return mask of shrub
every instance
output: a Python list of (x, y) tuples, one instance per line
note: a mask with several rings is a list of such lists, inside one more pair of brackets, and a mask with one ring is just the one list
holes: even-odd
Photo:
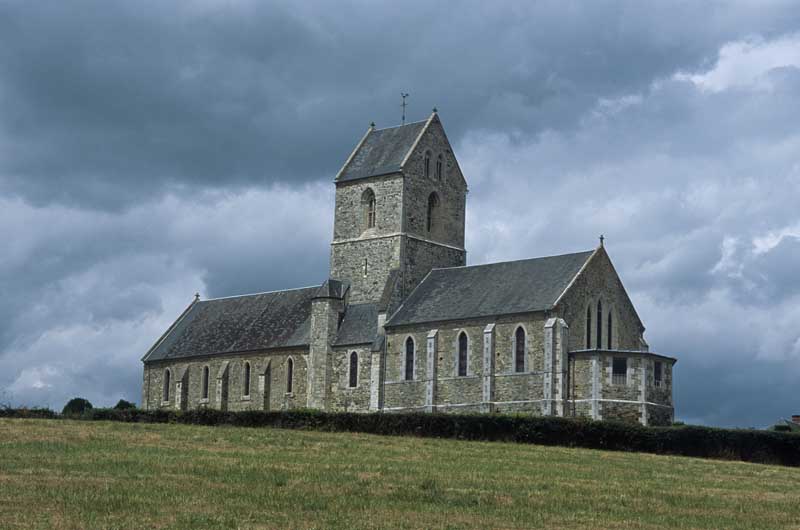
[(137, 407), (134, 403), (127, 401), (123, 399), (120, 399), (117, 403), (113, 408), (113, 409), (118, 410), (135, 409)]
[(0, 410), (0, 418), (17, 418), (40, 419), (53, 419), (57, 418), (57, 414), (52, 410), (44, 408), (28, 408), (24, 407), (18, 408), (2, 407)]
[(62, 411), (62, 415), (71, 417), (74, 416), (79, 416), (83, 414), (87, 411), (93, 408), (91, 403), (87, 400), (83, 398), (77, 397), (70, 400), (64, 407)]
[(686, 425), (675, 427), (645, 427), (640, 425), (588, 419), (495, 414), (456, 415), (433, 413), (392, 414), (388, 413), (327, 413), (310, 410), (294, 410), (282, 412), (260, 411), (230, 412), (208, 409), (184, 411), (103, 408), (86, 410), (82, 419), (146, 423), (178, 423), (213, 426), (222, 425), (368, 433), (383, 435), (404, 435), (472, 440), (499, 441), (600, 449), (740, 460), (752, 462), (800, 466), (800, 434), (739, 429), (725, 429)]
[(600, 449), (740, 460), (754, 462), (800, 466), (800, 435), (782, 432), (714, 428), (695, 426), (667, 427), (645, 427), (640, 425), (587, 419), (494, 414), (490, 415), (464, 415), (429, 413), (392, 414), (384, 413), (327, 413), (309, 410), (296, 410), (281, 412), (250, 411), (228, 412), (210, 409), (183, 411), (164, 410), (148, 411), (136, 409), (121, 410), (95, 409), (84, 415), (85, 419), (156, 423), (178, 423), (213, 426), (224, 425), (247, 427), (267, 427), (344, 432), (358, 432), (385, 435), (405, 435), (472, 440), (499, 441)]

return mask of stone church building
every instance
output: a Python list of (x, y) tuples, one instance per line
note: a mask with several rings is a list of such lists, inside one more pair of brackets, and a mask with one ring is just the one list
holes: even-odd
[(329, 280), (311, 287), (205, 300), (195, 299), (144, 356), (143, 408), (250, 410), (309, 408), (333, 411), (504, 413), (589, 417), (663, 425), (673, 421), (672, 376), (676, 359), (650, 352), (643, 335), (645, 329), (602, 244), (590, 251), (466, 267), (465, 224), (467, 185), (436, 111), (427, 120), (384, 129), (369, 128), (335, 177), (335, 214)]

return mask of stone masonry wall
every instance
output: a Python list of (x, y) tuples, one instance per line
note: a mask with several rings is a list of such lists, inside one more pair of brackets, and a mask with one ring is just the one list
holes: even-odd
[[(331, 248), (331, 277), (341, 280), (346, 280), (350, 282), (349, 303), (375, 302), (379, 300), (391, 270), (399, 267), (400, 261), (400, 244), (402, 236), (385, 237), (338, 244), (334, 243)], [(367, 259), (367, 275), (364, 274), (364, 259)]]
[[(282, 410), (306, 406), (306, 351), (298, 349), (279, 353), (255, 353), (243, 355), (216, 356), (171, 362), (167, 361), (149, 363), (144, 366), (144, 393), (147, 397), (142, 407), (149, 409), (176, 408), (176, 373), (185, 372), (182, 409), (213, 408), (233, 411), (248, 410)], [(170, 398), (167, 403), (162, 403), (163, 377), (167, 367), (172, 371)], [(244, 396), (244, 362), (251, 362), (250, 396)], [(294, 360), (293, 379), (293, 393), (287, 393), (287, 362), (290, 357)], [(202, 379), (204, 366), (209, 366), (209, 378), (208, 399), (202, 399)], [(225, 390), (223, 403), (217, 401), (217, 389), (221, 384)], [(263, 376), (269, 367), (269, 380), (264, 379), (263, 388), (259, 376)], [(219, 379), (218, 377), (224, 366), (228, 367)]]
[(405, 241), (405, 247), (403, 251), (403, 259), (405, 266), (403, 274), (403, 296), (409, 295), (413, 290), (433, 268), (463, 266), (466, 262), (466, 253), (462, 250), (458, 250), (408, 237)]
[(634, 308), (604, 249), (600, 248), (561, 300), (555, 311), (570, 325), (570, 351), (586, 349), (586, 321), (587, 303), (592, 307), (591, 343), (589, 348), (596, 348), (597, 301), (602, 300), (603, 311), (602, 330), (603, 344), (598, 346), (603, 349), (607, 348), (607, 319), (609, 311), (614, 315), (612, 319), (612, 348), (623, 350), (640, 350), (640, 336), (644, 331), (640, 324)]
[[(370, 400), (370, 389), (372, 356), (369, 345), (362, 345), (345, 348), (335, 348), (333, 355), (333, 366), (331, 382), (330, 410), (356, 412), (369, 412)], [(351, 352), (356, 352), (358, 359), (358, 371), (357, 384), (355, 388), (349, 387), (350, 363), (350, 356)]]
[[(400, 252), (402, 224), (403, 175), (397, 174), (371, 178), (337, 184), (334, 226), (334, 238), (331, 246), (330, 277), (350, 282), (350, 303), (373, 302), (379, 299), (391, 269), (400, 268)], [(366, 189), (371, 189), (376, 197), (376, 218), (375, 227), (367, 228), (366, 208), (361, 199)], [(365, 259), (367, 267), (364, 273)]]
[[(404, 231), (414, 235), (460, 248), (464, 247), (465, 230), (466, 184), (439, 119), (435, 118), (431, 123), (409, 158), (404, 169), (405, 178), (405, 190), (403, 196), (405, 216)], [(427, 219), (428, 197), (435, 192), (438, 196), (439, 204), (435, 211), (431, 231), (427, 231)], [(442, 179), (437, 179), (435, 172), (437, 156), (441, 154), (444, 159)], [(426, 177), (424, 171), (424, 161), (426, 153), (431, 153), (430, 176)]]
[(308, 378), (307, 407), (326, 410), (330, 403), (330, 388), (333, 381), (332, 377), (333, 353), (331, 346), (335, 338), (344, 304), (342, 300), (337, 298), (318, 298), (311, 301), (311, 308), (310, 339), (308, 361)]
[[(575, 411), (575, 415), (607, 420), (631, 421), (635, 414), (635, 421), (652, 425), (668, 425), (674, 414), (672, 399), (671, 375), (673, 360), (646, 352), (606, 351), (598, 350), (597, 352), (583, 351), (572, 354), (570, 362), (570, 401), (567, 408)], [(613, 358), (625, 358), (627, 371), (624, 381), (615, 381), (613, 374)], [(656, 388), (652, 375), (653, 365), (656, 361), (661, 362), (664, 370), (663, 384)], [(668, 422), (664, 418), (671, 418)]]
[[(440, 411), (461, 411), (478, 410), (483, 399), (482, 377), (484, 373), (483, 362), (483, 332), (487, 325), (494, 322), (494, 361), (495, 389), (493, 399), (496, 410), (509, 412), (526, 411), (540, 414), (543, 394), (544, 346), (544, 328), (545, 318), (543, 312), (487, 319), (430, 324), (387, 329), (386, 379), (385, 406), (387, 410), (419, 408), (426, 406), (425, 385), (430, 376), (427, 372), (427, 338), (431, 329), (437, 329), (436, 388), (433, 406)], [(513, 361), (514, 335), (520, 325), (526, 330), (525, 372), (515, 374)], [(457, 375), (458, 336), (463, 331), (468, 337), (467, 377)], [(415, 344), (414, 381), (404, 381), (405, 342), (410, 336)]]
[[(395, 174), (338, 183), (336, 186), (333, 242), (338, 241), (379, 236), (400, 233), (402, 229), (403, 174)], [(366, 208), (362, 201), (362, 197), (367, 189), (371, 189), (375, 195), (376, 205), (375, 228), (367, 228), (367, 219)]]

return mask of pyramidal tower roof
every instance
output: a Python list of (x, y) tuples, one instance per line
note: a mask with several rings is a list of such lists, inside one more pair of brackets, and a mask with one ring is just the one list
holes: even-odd
[(438, 118), (435, 111), (426, 120), (414, 122), (398, 126), (381, 129), (376, 129), (372, 125), (355, 148), (337, 175), (335, 181), (342, 182), (395, 173), (401, 171), (406, 160), (431, 122)]

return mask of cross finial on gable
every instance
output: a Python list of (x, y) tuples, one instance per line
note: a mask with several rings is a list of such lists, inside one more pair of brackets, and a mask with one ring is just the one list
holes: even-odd
[(603, 234), (599, 235), (600, 247), (604, 247), (604, 242), (605, 238)]
[(196, 292), (194, 296), (195, 296), (195, 301), (199, 301), (200, 296), (199, 293), (200, 292)]

